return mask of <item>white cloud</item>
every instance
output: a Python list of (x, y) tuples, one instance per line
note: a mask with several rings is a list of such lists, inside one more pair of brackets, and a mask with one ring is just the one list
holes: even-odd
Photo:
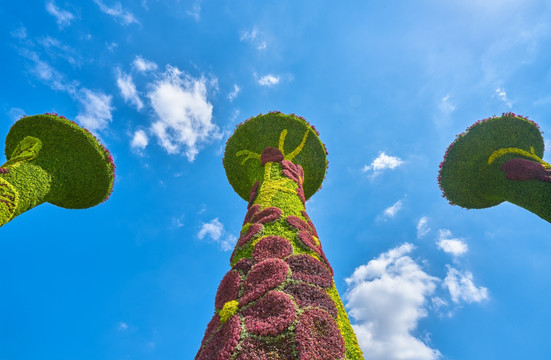
[(390, 156), (386, 155), (385, 152), (380, 152), (379, 156), (372, 161), (371, 165), (364, 165), (362, 172), (372, 172), (371, 178), (374, 178), (380, 174), (387, 169), (394, 169), (403, 164), (404, 164), (404, 161), (398, 157)]
[(119, 321), (118, 330), (120, 331), (124, 331), (128, 329), (128, 327), (127, 323), (121, 321), (120, 323)]
[(429, 233), (430, 232), (430, 228), (428, 224), (428, 218), (426, 217), (422, 217), (419, 221), (416, 228), (417, 228), (417, 238), (419, 238), (423, 237)]
[(450, 97), (450, 95), (446, 95), (444, 98), (443, 97), (439, 106), (441, 111), (445, 113), (450, 113), (454, 111), (455, 109), (455, 105), (454, 105), (449, 101)]
[(280, 82), (280, 78), (279, 76), (275, 76), (271, 74), (268, 74), (258, 79), (258, 84), (262, 86), (264, 86), (271, 87), (276, 85)]
[(83, 110), (75, 118), (85, 127), (90, 130), (101, 130), (107, 127), (107, 126), (112, 120), (112, 116), (111, 112), (113, 108), (111, 104), (112, 97), (111, 95), (107, 95), (101, 92), (96, 92), (82, 87), (77, 96), (77, 100), (83, 105)]
[(78, 82), (74, 81), (67, 81), (64, 75), (59, 72), (47, 63), (41, 60), (36, 52), (26, 49), (22, 49), (21, 54), (26, 58), (32, 61), (32, 66), (29, 71), (39, 79), (42, 80), (51, 88), (55, 90), (60, 90), (68, 93), (74, 95), (78, 86)]
[(136, 150), (139, 151), (143, 150), (147, 147), (148, 143), (148, 137), (144, 130), (139, 130), (135, 131), (135, 132), (131, 142), (131, 148)]
[(391, 206), (387, 208), (383, 211), (383, 216), (387, 218), (391, 218), (395, 217), (397, 213), (401, 210), (402, 206), (403, 205), (402, 200), (399, 200)]
[(241, 89), (240, 88), (237, 84), (234, 84), (233, 91), (228, 94), (228, 98), (230, 102), (234, 102), (233, 101), (238, 95)]
[(21, 40), (27, 38), (27, 29), (23, 26), (21, 26), (21, 27), (9, 33), (13, 37)]
[(495, 92), (497, 97), (503, 102), (504, 102), (507, 107), (512, 108), (512, 102), (508, 99), (507, 94), (505, 90), (501, 88), (497, 88)]
[(56, 17), (56, 21), (59, 27), (62, 28), (66, 26), (70, 25), (71, 21), (76, 17), (73, 14), (66, 10), (61, 9), (56, 6), (53, 1), (51, 1), (46, 3), (46, 8), (47, 12), (55, 17)]
[(407, 243), (386, 252), (355, 270), (351, 277), (346, 279), (348, 287), (345, 297), (350, 316), (357, 321), (353, 326), (366, 359), (377, 360), (403, 360), (407, 359), (424, 360), (433, 360), (441, 357), (441, 353), (436, 349), (430, 347), (412, 334), (418, 327), (419, 320), (427, 316), (427, 300), (434, 293), (438, 279), (425, 273), (417, 263), (407, 256), (415, 247), (411, 244)]
[(193, 17), (196, 22), (199, 22), (201, 13), (201, 7), (199, 3), (195, 4), (194, 4), (191, 10), (188, 10), (186, 11), (189, 16)]
[(439, 237), (437, 243), (438, 248), (449, 254), (456, 257), (465, 254), (468, 250), (468, 246), (462, 239), (458, 238), (452, 238), (452, 234), (450, 230), (446, 229), (439, 229)]
[(125, 74), (118, 71), (117, 84), (125, 101), (130, 103), (134, 105), (139, 110), (143, 107), (143, 103), (139, 96), (132, 78), (129, 74)]
[(144, 59), (140, 56), (136, 56), (135, 60), (133, 61), (133, 65), (135, 69), (141, 72), (146, 72), (151, 70), (155, 70), (158, 68), (157, 64), (151, 61)]
[(212, 104), (208, 102), (207, 95), (206, 81), (204, 78), (196, 79), (182, 72), (175, 67), (167, 66), (167, 70), (153, 86), (148, 95), (157, 117), (156, 121), (152, 124), (151, 129), (167, 152), (173, 154), (180, 153), (181, 149), (185, 146), (185, 154), (190, 161), (194, 160), (199, 151), (200, 146), (212, 139), (222, 138), (216, 125), (212, 123)]
[(10, 118), (12, 121), (16, 121), (23, 117), (26, 114), (24, 110), (23, 109), (14, 107), (15, 108), (10, 108), (8, 112), (7, 113)]
[(257, 28), (254, 28), (250, 31), (243, 31), (240, 40), (249, 42), (254, 45), (257, 49), (258, 50), (262, 50), (266, 49), (267, 45), (266, 41), (260, 38), (260, 34)]
[(104, 4), (102, 0), (93, 0), (99, 7), (102, 12), (106, 14), (110, 15), (114, 17), (119, 21), (120, 21), (122, 25), (128, 25), (134, 23), (139, 23), (138, 21), (132, 13), (122, 8), (121, 2), (116, 2), (112, 8)]
[(219, 222), (218, 218), (216, 218), (207, 223), (203, 223), (202, 227), (197, 235), (199, 239), (203, 239), (206, 236), (210, 237), (212, 240), (219, 244), (220, 248), (224, 251), (229, 251), (233, 249), (237, 241), (237, 237), (231, 234), (227, 234), (222, 223)]
[(488, 290), (484, 287), (478, 287), (474, 285), (472, 273), (466, 271), (462, 273), (456, 269), (448, 265), (448, 270), (446, 278), (444, 280), (443, 286), (448, 289), (449, 292), (454, 303), (459, 303), (461, 300), (468, 303), (481, 302), (489, 299)]

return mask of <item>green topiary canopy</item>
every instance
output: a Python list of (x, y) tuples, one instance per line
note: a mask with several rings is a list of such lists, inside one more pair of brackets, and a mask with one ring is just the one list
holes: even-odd
[(293, 114), (288, 115), (277, 112), (272, 112), (251, 118), (238, 126), (233, 134), (228, 140), (223, 161), (227, 177), (234, 190), (244, 199), (248, 202), (250, 190), (257, 181), (262, 181), (264, 174), (264, 167), (260, 160), (261, 155), (266, 147), (272, 147), (281, 150), (287, 160), (292, 158), (292, 162), (301, 165), (305, 172), (304, 187), (305, 199), (309, 198), (320, 188), (325, 176), (327, 166), (326, 151), (314, 127), (309, 124), (306, 120)]
[(0, 210), (0, 225), (27, 210), (44, 202), (48, 202), (57, 206), (73, 209), (80, 209), (95, 206), (108, 198), (113, 188), (115, 166), (108, 150), (87, 130), (80, 127), (75, 123), (55, 114), (47, 114), (25, 117), (16, 122), (10, 130), (6, 138), (5, 153), (8, 161), (2, 166), (3, 171), (0, 175), (0, 191), (1, 195)]

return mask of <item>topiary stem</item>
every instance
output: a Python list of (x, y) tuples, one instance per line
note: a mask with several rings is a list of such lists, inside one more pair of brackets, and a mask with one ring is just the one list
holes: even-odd
[(30, 209), (45, 202), (46, 197), (50, 190), (51, 182), (51, 176), (42, 168), (29, 162), (24, 161), (3, 167), (8, 171), (0, 173), (0, 227), (17, 216)]

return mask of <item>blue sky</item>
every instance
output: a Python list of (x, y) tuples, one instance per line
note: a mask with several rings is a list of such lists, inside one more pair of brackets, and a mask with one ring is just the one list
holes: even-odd
[(21, 116), (56, 111), (93, 131), (113, 153), (117, 167), (116, 185), (110, 201), (87, 210), (66, 210), (44, 203), (0, 228), (0, 360), (193, 359), (214, 309), (216, 288), (229, 266), (229, 258), (247, 208), (228, 183), (221, 163), (225, 141), (239, 122), (258, 114), (274, 110), (301, 115), (317, 127), (328, 149), (330, 165), (323, 187), (306, 205), (335, 273), (335, 280), (367, 359), (547, 359), (551, 318), (551, 239), (548, 222), (507, 202), (490, 209), (466, 211), (443, 200), (436, 181), (438, 166), (450, 141), (476, 120), (511, 111), (534, 119), (545, 133), (551, 133), (551, 8), (547, 0), (369, 1), (326, 2), (310, 1), (176, 1), (48, 0), (1, 3), (0, 138), (4, 139), (12, 123)]

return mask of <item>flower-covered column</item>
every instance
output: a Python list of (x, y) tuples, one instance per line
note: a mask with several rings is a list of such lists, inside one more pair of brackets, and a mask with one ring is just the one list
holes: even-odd
[(270, 113), (252, 118), (237, 128), (227, 145), (224, 164), (228, 178), (237, 193), (249, 201), (240, 236), (230, 260), (231, 268), (221, 281), (215, 300), (215, 313), (207, 328), (196, 360), (237, 360), (282, 359), (318, 360), (364, 359), (333, 280), (333, 271), (324, 253), (315, 228), (305, 209), (305, 201), (321, 186), (327, 166), (325, 149), (314, 128), (303, 119), (292, 115)]
[(7, 160), (0, 168), (0, 227), (24, 212), (45, 202), (66, 208), (77, 209), (92, 207), (107, 199), (112, 191), (115, 167), (109, 151), (87, 130), (80, 127), (75, 123), (61, 116), (48, 114), (23, 117), (14, 124), (7, 135), (5, 151)]

